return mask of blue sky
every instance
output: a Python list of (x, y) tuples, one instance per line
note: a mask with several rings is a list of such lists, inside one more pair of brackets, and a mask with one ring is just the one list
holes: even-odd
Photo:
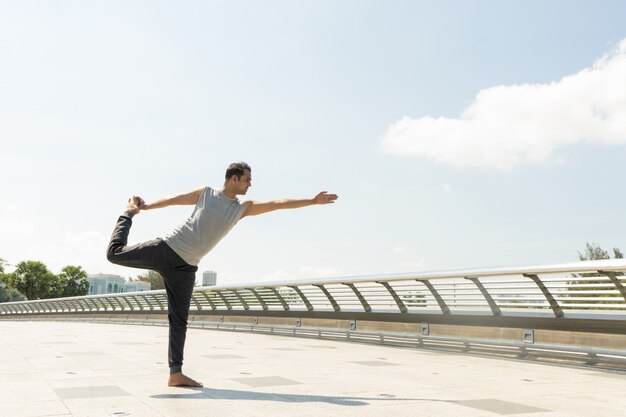
[[(200, 270), (217, 269), (220, 283), (470, 267), (554, 263), (574, 260), (587, 241), (626, 250), (626, 226), (624, 186), (626, 153), (626, 71), (620, 71), (626, 58), (626, 3), (619, 1), (437, 1), (264, 1), (157, 2), (153, 1), (34, 2), (0, 1), (0, 175), (3, 192), (0, 201), (0, 256), (14, 264), (24, 260), (42, 260), (56, 273), (67, 264), (82, 265), (90, 272), (134, 276), (142, 272), (107, 263), (104, 250), (116, 218), (131, 193), (152, 200), (205, 185), (220, 186), (227, 164), (242, 159), (253, 166), (253, 186), (246, 199), (307, 198), (324, 189), (341, 195), (337, 204), (244, 219), (200, 264)], [(139, 214), (134, 224), (131, 243), (163, 236), (190, 214), (191, 207), (174, 207)]]

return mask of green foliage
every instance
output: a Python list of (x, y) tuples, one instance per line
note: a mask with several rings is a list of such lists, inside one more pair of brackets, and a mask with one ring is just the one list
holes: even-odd
[(400, 296), (407, 307), (410, 307), (425, 306), (427, 302), (426, 297), (422, 294), (420, 294), (416, 292), (409, 292), (408, 294)]
[(14, 289), (6, 288), (4, 283), (0, 283), (0, 303), (7, 302), (22, 301), (26, 300), (26, 297), (18, 291)]
[[(56, 298), (85, 295), (88, 293), (89, 285), (86, 272), (79, 266), (66, 266), (58, 276), (49, 271), (46, 265), (41, 262), (35, 261), (25, 261), (18, 264), (14, 272), (0, 275), (8, 290), (15, 290), (30, 300), (52, 298)], [(18, 297), (17, 293), (11, 296)]]
[[(597, 260), (610, 259), (609, 253), (598, 245), (595, 242), (591, 244), (587, 242), (584, 253), (578, 252), (578, 256), (580, 261), (593, 260)], [(623, 254), (619, 248), (613, 248), (613, 259), (623, 259)]]
[(8, 274), (7, 286), (17, 290), (23, 294), (29, 299), (37, 299), (48, 298), (49, 292), (56, 292), (54, 285), (55, 277), (42, 262), (34, 261), (25, 261), (19, 263), (13, 273)]
[[(605, 291), (608, 289), (603, 286), (597, 286), (600, 284), (610, 283), (612, 288), (616, 288), (607, 276), (597, 273), (583, 273), (579, 274), (571, 274), (575, 277), (601, 277), (604, 279), (600, 279), (568, 281), (568, 292), (567, 296), (572, 297), (581, 297), (598, 298), (598, 301), (583, 301), (590, 304), (623, 304), (623, 299), (620, 294), (580, 294), (589, 291)], [(587, 242), (583, 253), (578, 252), (579, 261), (611, 259), (609, 252), (603, 249), (595, 242), (591, 244)], [(623, 254), (619, 248), (613, 248), (613, 257), (616, 259), (623, 259)], [(623, 276), (623, 273), (615, 273), (615, 276)], [(578, 301), (572, 300), (575, 304)]]
[[(595, 242), (591, 244), (587, 242), (583, 253), (578, 252), (578, 256), (580, 261), (594, 260), (599, 260), (612, 259), (607, 251), (603, 249), (597, 244)], [(619, 248), (612, 248), (614, 259), (623, 259), (623, 254)], [(591, 273), (589, 274), (582, 274), (578, 275), (583, 277), (590, 276), (602, 276), (596, 273)], [(622, 275), (621, 273), (615, 275)]]
[(66, 297), (87, 295), (89, 288), (89, 282), (87, 278), (87, 272), (83, 270), (81, 266), (65, 266), (57, 277), (58, 285), (62, 297)]
[(147, 282), (151, 284), (151, 290), (165, 289), (165, 285), (162, 276), (158, 272), (154, 271), (148, 271), (147, 273), (137, 276), (138, 280)]

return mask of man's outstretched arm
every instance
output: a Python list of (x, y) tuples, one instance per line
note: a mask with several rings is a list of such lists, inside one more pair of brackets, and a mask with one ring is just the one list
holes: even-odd
[(148, 210), (152, 209), (161, 208), (174, 205), (196, 205), (205, 188), (204, 186), (193, 191), (163, 198), (151, 203), (147, 204), (143, 204), (139, 206), (139, 210)]
[(246, 202), (246, 208), (243, 216), (252, 216), (266, 213), (277, 210), (286, 209), (292, 209), (315, 205), (332, 204), (337, 200), (338, 196), (335, 194), (329, 194), (325, 191), (322, 191), (314, 197), (310, 199), (292, 199), (276, 200), (264, 202), (250, 201)]

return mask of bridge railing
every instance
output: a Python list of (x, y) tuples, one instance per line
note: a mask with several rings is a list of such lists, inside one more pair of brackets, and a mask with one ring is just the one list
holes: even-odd
[[(357, 341), (423, 347), (473, 349), (491, 352), (492, 348), (526, 357), (532, 351), (552, 354), (565, 352), (595, 363), (599, 357), (618, 361), (619, 369), (626, 369), (626, 260), (618, 259), (537, 266), (454, 270), (240, 284), (195, 288), (191, 299), (189, 326), (236, 331), (254, 331), (310, 337), (342, 338)], [(35, 320), (44, 319), (154, 325), (167, 325), (167, 296), (165, 290), (0, 303), (0, 320)]]
[[(357, 314), (362, 318), (369, 314), (394, 316), (399, 321), (403, 315), (410, 322), (415, 315), (518, 317), (571, 318), (593, 318), (601, 320), (620, 320), (626, 318), (626, 260), (604, 260), (542, 266), (456, 270), (394, 274), (243, 284), (195, 288), (191, 302), (191, 310), (193, 314), (272, 313), (293, 313), (324, 316)], [(0, 304), (0, 316), (29, 314), (70, 313), (75, 314), (101, 312), (113, 313), (160, 312), (167, 310), (167, 298), (165, 290), (110, 294), (4, 303)]]

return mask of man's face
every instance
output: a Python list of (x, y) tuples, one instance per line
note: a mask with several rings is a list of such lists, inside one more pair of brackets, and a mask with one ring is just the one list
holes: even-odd
[(237, 183), (237, 195), (244, 195), (247, 193), (247, 189), (251, 187), (251, 179), (252, 181), (251, 172), (248, 170), (244, 170), (244, 174), (242, 175)]

